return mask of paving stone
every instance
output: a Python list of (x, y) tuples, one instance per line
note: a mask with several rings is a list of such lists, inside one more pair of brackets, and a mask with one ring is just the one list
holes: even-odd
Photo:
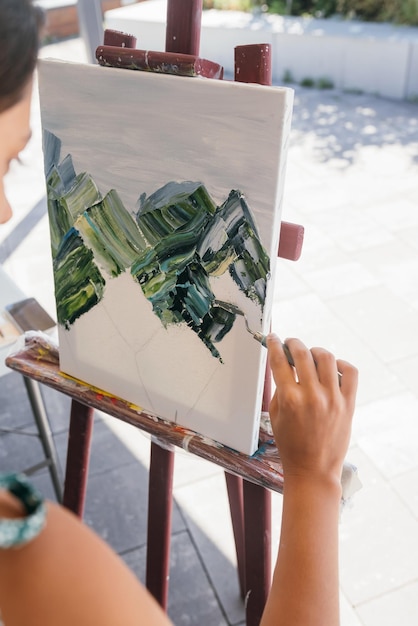
[[(136, 459), (126, 446), (121, 442), (100, 418), (95, 418), (91, 442), (89, 466), (89, 477), (108, 471), (124, 465), (132, 464)], [(68, 433), (66, 431), (56, 436), (56, 442), (57, 450), (62, 466), (65, 467), (66, 463), (68, 440)]]
[[(115, 551), (120, 552), (139, 547), (146, 544), (148, 493), (148, 472), (138, 461), (89, 477), (86, 497), (85, 520)], [(174, 533), (184, 529), (184, 523), (176, 504), (174, 502), (173, 510), (172, 529)]]
[[(175, 626), (227, 626), (229, 623), (221, 612), (216, 596), (204, 568), (200, 557), (196, 550), (188, 532), (184, 531), (172, 536), (171, 548), (168, 614)], [(145, 582), (146, 560), (146, 548), (141, 548), (122, 556), (125, 561), (143, 583)]]
[(418, 587), (418, 582), (407, 585), (388, 594), (383, 597), (373, 600), (358, 607), (358, 613), (362, 621), (363, 626), (392, 626), (395, 624), (402, 624), (402, 626), (415, 626), (418, 622), (418, 605), (417, 601)]

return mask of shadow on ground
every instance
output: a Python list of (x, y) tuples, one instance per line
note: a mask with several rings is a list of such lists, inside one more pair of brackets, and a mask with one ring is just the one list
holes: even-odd
[(325, 162), (331, 159), (338, 159), (343, 167), (347, 167), (355, 163), (359, 148), (371, 146), (380, 148), (397, 145), (410, 147), (411, 162), (418, 163), (418, 103), (396, 102), (396, 108), (391, 100), (368, 95), (347, 93), (335, 90), (321, 91), (295, 87), (295, 99), (292, 126), (291, 145), (306, 144), (307, 137), (311, 137), (311, 143), (315, 158), (320, 162)]

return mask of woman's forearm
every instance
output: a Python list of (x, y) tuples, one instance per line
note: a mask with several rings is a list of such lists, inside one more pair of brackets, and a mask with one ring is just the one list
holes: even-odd
[[(170, 621), (160, 608), (116, 554), (86, 526), (62, 507), (48, 503), (46, 525), (36, 538), (22, 547), (0, 550), (0, 606), (5, 624), (9, 626), (63, 626), (99, 624), (103, 626), (119, 624), (132, 625), (168, 626)], [(0, 504), (3, 503), (3, 518), (19, 517), (19, 505), (8, 493), (0, 494)]]
[(338, 546), (338, 524), (341, 489), (340, 485), (333, 480), (321, 482), (313, 480), (291, 478), (285, 485), (281, 536), (278, 556), (271, 589), (261, 624), (264, 626), (339, 626)]

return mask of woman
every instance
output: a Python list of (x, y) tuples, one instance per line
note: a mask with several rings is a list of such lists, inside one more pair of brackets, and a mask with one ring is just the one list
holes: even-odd
[(32, 89), (33, 72), (36, 65), (38, 50), (39, 31), (42, 21), (42, 12), (33, 6), (29, 0), (1, 0), (0, 5), (0, 223), (7, 221), (11, 216), (11, 210), (4, 193), (3, 179), (9, 168), (10, 162), (17, 158), (30, 138), (30, 108)]
[[(270, 406), (271, 423), (282, 459), (285, 479), (282, 525), (279, 553), (271, 589), (262, 620), (262, 626), (335, 626), (339, 625), (338, 580), (338, 529), (342, 466), (348, 446), (357, 385), (357, 370), (321, 348), (308, 349), (296, 338), (286, 342), (293, 356), (295, 368), (290, 367), (278, 338), (271, 334), (268, 339), (269, 359), (277, 388)], [(5, 626), (86, 626), (91, 624), (132, 626), (140, 624), (167, 625), (169, 620), (127, 567), (107, 545), (68, 511), (51, 503), (45, 505), (29, 485), (14, 476), (0, 477), (0, 514), (0, 607)], [(11, 211), (4, 194), (3, 179), (11, 161), (17, 157), (30, 137), (30, 105), (33, 73), (36, 63), (40, 15), (29, 0), (0, 0), (0, 224), (10, 219)], [(339, 382), (338, 369), (343, 376)]]

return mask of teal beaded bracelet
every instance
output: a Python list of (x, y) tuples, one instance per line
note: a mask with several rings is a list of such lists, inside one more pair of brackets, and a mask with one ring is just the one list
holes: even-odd
[(31, 484), (23, 474), (9, 473), (11, 474), (0, 474), (0, 488), (6, 489), (23, 504), (26, 512), (26, 516), (22, 518), (6, 519), (0, 519), (0, 549), (5, 549), (19, 547), (29, 542), (39, 534), (45, 525), (46, 521), (46, 507), (42, 496)]

